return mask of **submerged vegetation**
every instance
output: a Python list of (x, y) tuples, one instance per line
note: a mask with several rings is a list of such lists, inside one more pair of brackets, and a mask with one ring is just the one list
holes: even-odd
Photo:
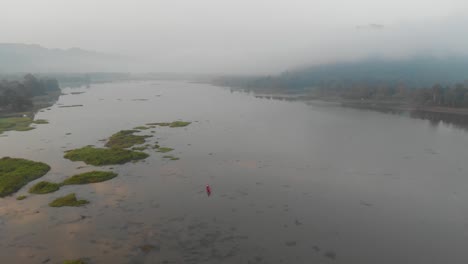
[(170, 123), (168, 122), (151, 123), (147, 123), (146, 125), (151, 126), (165, 126), (174, 127), (183, 127), (187, 126), (191, 124), (191, 122), (181, 121), (174, 121)]
[(33, 186), (29, 189), (29, 193), (38, 194), (45, 194), (57, 191), (60, 187), (60, 184), (45, 181), (41, 181)]
[(58, 107), (61, 108), (66, 108), (79, 107), (83, 107), (83, 105), (79, 104), (77, 105), (63, 105)]
[(63, 181), (62, 185), (63, 185), (86, 184), (106, 181), (116, 177), (118, 174), (113, 172), (99, 171), (90, 171), (92, 172), (88, 172), (75, 175)]
[(88, 204), (90, 202), (86, 200), (77, 200), (75, 193), (73, 193), (68, 195), (67, 195), (56, 199), (50, 203), (49, 202), (49, 206), (53, 207), (57, 207), (70, 206), (76, 207)]
[(63, 264), (86, 264), (86, 262), (85, 261), (81, 259), (76, 259), (78, 260), (67, 260), (63, 261)]
[(134, 135), (135, 132), (138, 132), (138, 130), (123, 130), (114, 134), (110, 137), (108, 141), (105, 145), (106, 147), (115, 148), (128, 148), (137, 145), (145, 143), (145, 139), (152, 136), (144, 136)]
[(146, 130), (150, 128), (151, 127), (143, 126), (136, 126), (138, 127), (134, 127), (133, 129), (138, 130)]
[(170, 155), (166, 155), (162, 157), (168, 159), (173, 160), (179, 160), (180, 158)]
[(74, 161), (82, 161), (88, 164), (97, 166), (117, 164), (123, 164), (131, 161), (135, 161), (147, 158), (149, 155), (143, 152), (139, 152), (118, 148), (96, 148), (91, 146), (87, 146), (77, 149), (71, 150), (66, 152), (64, 158)]
[(157, 152), (166, 153), (174, 150), (173, 148), (165, 147), (159, 147), (157, 151)]
[(23, 200), (27, 198), (27, 196), (23, 195), (19, 196), (15, 199), (18, 200)]
[(170, 123), (164, 122), (161, 122), (157, 123), (148, 123), (145, 125), (152, 126), (169, 126), (172, 124)]
[(149, 145), (145, 145), (143, 146), (137, 147), (133, 147), (132, 150), (138, 151), (142, 151), (148, 149), (149, 147)]
[(7, 131), (27, 131), (35, 129), (29, 125), (33, 124), (48, 124), (48, 121), (44, 119), (40, 119), (33, 121), (33, 119), (29, 117), (8, 117), (4, 118), (0, 118), (0, 134)]
[(30, 127), (31, 122), (32, 124), (32, 119), (28, 117), (10, 117), (6, 118), (0, 118), (0, 134), (7, 131), (28, 131), (34, 129), (34, 127)]
[(42, 119), (38, 119), (32, 122), (35, 124), (49, 124), (48, 120)]
[(171, 127), (183, 127), (187, 126), (191, 124), (191, 122), (179, 121), (175, 121), (171, 123), (170, 126)]
[(21, 159), (15, 158), (5, 157), (0, 159), (0, 197), (4, 197), (13, 193), (17, 191), (29, 182), (39, 178), (43, 176), (50, 170), (50, 166), (44, 163)]
[[(142, 144), (146, 142), (146, 138), (151, 137), (147, 135), (134, 135), (134, 133), (150, 128), (147, 126), (139, 126), (132, 130), (122, 130), (112, 135), (105, 144), (106, 148), (100, 148), (89, 145), (81, 148), (65, 151), (64, 158), (74, 161), (82, 161), (90, 165), (99, 166), (117, 164), (123, 164), (129, 162), (135, 162), (146, 158), (150, 155), (140, 151), (150, 148), (156, 149), (157, 152), (166, 153), (175, 149), (167, 147), (161, 147), (156, 141), (153, 146), (149, 144), (133, 147), (133, 146)], [(29, 182), (41, 177), (47, 173), (51, 168), (46, 164), (22, 159), (17, 159), (7, 157), (0, 159), (0, 197), (4, 197), (15, 192), (25, 185)], [(99, 171), (93, 171), (74, 175), (60, 183), (56, 183), (45, 181), (38, 182), (29, 189), (29, 192), (35, 194), (44, 194), (54, 192), (60, 189), (61, 186), (65, 185), (86, 184), (106, 181), (118, 176), (118, 174), (113, 172)], [(0, 119), (0, 133), (6, 130), (19, 130), (34, 129), (28, 125), (32, 123), (39, 124), (47, 124), (48, 120), (40, 119), (33, 121), (31, 118), (25, 117), (23, 118), (6, 118)], [(66, 196), (58, 198), (50, 203), (49, 205), (53, 207), (70, 206), (79, 206), (89, 203), (85, 200), (77, 200), (76, 195), (73, 193)], [(173, 127), (183, 127), (189, 125), (191, 122), (177, 121), (169, 123), (154, 123), (146, 125), (155, 125)], [(164, 155), (164, 159), (177, 160), (180, 158), (170, 155)], [(26, 198), (26, 196), (20, 196), (16, 199), (21, 200)], [(132, 147), (132, 150), (126, 149)]]

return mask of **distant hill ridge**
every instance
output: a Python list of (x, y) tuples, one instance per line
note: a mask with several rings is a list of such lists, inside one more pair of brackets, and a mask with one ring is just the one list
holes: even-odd
[(36, 44), (6, 43), (0, 43), (0, 73), (25, 72), (79, 72), (102, 71), (113, 71), (124, 70), (123, 66), (129, 60), (122, 56), (85, 50), (79, 48), (61, 49), (49, 49)]

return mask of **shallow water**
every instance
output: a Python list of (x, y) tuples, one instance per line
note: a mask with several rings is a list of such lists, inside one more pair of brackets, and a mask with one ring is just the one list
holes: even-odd
[[(83, 163), (63, 159), (63, 151), (86, 145), (103, 146), (102, 140), (118, 131), (151, 122), (182, 120), (195, 121), (190, 126), (183, 128), (158, 127), (151, 142), (158, 140), (160, 145), (175, 148), (172, 154), (181, 158), (177, 161), (162, 160), (163, 154), (148, 150), (151, 156), (142, 162), (103, 167), (120, 173), (118, 177), (107, 182), (85, 185), (66, 186), (53, 194), (29, 196), (26, 200), (18, 201), (14, 197), (25, 194), (34, 181), (12, 196), (0, 200), (0, 254), (2, 263), (61, 263), (64, 259), (87, 258), (96, 263), (393, 263), (467, 263), (468, 225), (468, 162), (468, 135), (466, 130), (440, 123), (436, 125), (428, 121), (403, 116), (351, 109), (324, 104), (311, 104), (264, 99), (214, 86), (182, 82), (153, 81), (111, 83), (95, 85), (91, 88), (65, 89), (57, 104), (35, 117), (51, 122), (28, 132), (8, 132), (6, 137), (0, 137), (0, 156), (21, 157), (48, 163), (53, 169), (40, 180), (60, 181), (73, 174), (96, 169)], [(82, 208), (50, 208), (47, 204), (55, 198), (72, 192), (92, 203)], [(209, 198), (203, 188), (210, 183), (213, 193)], [(139, 249), (145, 245), (153, 245), (152, 250), (146, 251)], [(65, 105), (84, 105), (80, 107), (60, 108)]]

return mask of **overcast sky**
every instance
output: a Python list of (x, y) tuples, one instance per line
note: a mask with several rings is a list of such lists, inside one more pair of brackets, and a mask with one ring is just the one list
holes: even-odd
[(468, 52), (468, 0), (261, 0), (62, 0), (0, 0), (0, 42), (38, 44), (50, 48), (64, 48), (79, 47), (85, 49), (127, 55), (145, 59), (147, 63), (141, 63), (141, 69), (157, 71), (244, 73), (274, 73), (294, 66), (360, 58), (368, 56), (401, 57), (424, 53), (455, 54)]

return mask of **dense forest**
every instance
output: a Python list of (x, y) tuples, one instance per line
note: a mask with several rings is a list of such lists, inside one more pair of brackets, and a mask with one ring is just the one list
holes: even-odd
[(0, 113), (5, 112), (12, 112), (25, 111), (31, 109), (33, 105), (32, 97), (46, 95), (50, 92), (58, 91), (60, 90), (58, 82), (56, 79), (48, 78), (36, 78), (33, 74), (28, 74), (19, 80), (4, 80), (0, 81)]
[(397, 61), (379, 60), (369, 60), (357, 62), (315, 66), (288, 71), (276, 76), (250, 77), (241, 76), (233, 77), (223, 77), (215, 80), (216, 84), (240, 88), (256, 92), (263, 93), (308, 94), (317, 97), (337, 97), (352, 100), (395, 101), (421, 105), (441, 106), (463, 108), (468, 107), (468, 57), (446, 58), (442, 59), (430, 57), (425, 57)]

